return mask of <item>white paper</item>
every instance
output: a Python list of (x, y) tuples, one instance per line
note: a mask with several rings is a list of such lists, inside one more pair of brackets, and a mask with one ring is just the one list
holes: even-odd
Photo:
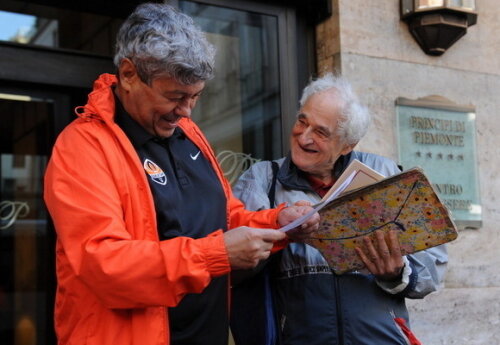
[(308, 219), (323, 207), (342, 193), (347, 187), (351, 182), (356, 175), (357, 171), (353, 171), (339, 186), (327, 199), (315, 205), (311, 211), (304, 215), (296, 219), (292, 222), (285, 226), (279, 229), (281, 231), (286, 232), (299, 226), (306, 222)]
[(344, 171), (335, 183), (331, 188), (324, 196), (321, 201), (323, 201), (330, 197), (331, 193), (333, 193), (350, 175), (354, 171), (358, 172), (357, 173), (352, 182), (344, 191), (345, 192), (362, 187), (366, 185), (374, 183), (381, 180), (386, 177), (356, 159), (354, 159)]

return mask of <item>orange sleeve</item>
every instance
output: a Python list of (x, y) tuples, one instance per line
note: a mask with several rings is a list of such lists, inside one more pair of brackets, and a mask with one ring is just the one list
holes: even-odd
[[(244, 208), (244, 204), (231, 193), (230, 204), (230, 229), (240, 226), (246, 226), (258, 228), (265, 228), (278, 229), (280, 226), (277, 221), (279, 212), (287, 206), (284, 202), (276, 207), (277, 208), (258, 211), (249, 211)], [(272, 252), (275, 252), (287, 246), (290, 240), (284, 240), (275, 243)]]

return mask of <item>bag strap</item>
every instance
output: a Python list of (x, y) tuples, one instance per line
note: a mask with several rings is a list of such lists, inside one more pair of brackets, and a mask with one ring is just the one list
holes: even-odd
[[(270, 272), (274, 270), (273, 268), (281, 259), (281, 251), (270, 256), (266, 262), (267, 266), (263, 272), (265, 281), (265, 293), (266, 317), (265, 315), (266, 321), (265, 327), (266, 331), (266, 345), (277, 345), (282, 343), (279, 328), (278, 320), (276, 314), (276, 292), (273, 285), (272, 286)], [(275, 197), (277, 177), (280, 166), (276, 161), (271, 161), (273, 174), (270, 188), (268, 194), (270, 208), (275, 207)]]
[(270, 208), (276, 207), (275, 206), (275, 194), (277, 177), (279, 169), (279, 164), (275, 161), (271, 161), (273, 176), (271, 182), (271, 186), (269, 191), (268, 194)]

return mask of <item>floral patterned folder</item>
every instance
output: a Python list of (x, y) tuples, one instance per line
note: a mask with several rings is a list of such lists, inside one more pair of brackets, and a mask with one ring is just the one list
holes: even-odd
[(333, 200), (319, 211), (321, 218), (319, 229), (305, 242), (319, 249), (335, 273), (342, 273), (363, 268), (364, 265), (353, 248), (362, 245), (362, 238), (371, 234), (376, 230), (388, 231), (394, 229), (398, 231), (403, 254), (409, 254), (454, 240), (457, 236), (457, 230), (446, 207), (442, 204), (430, 183), (420, 168), (414, 168), (373, 184), (348, 193)]

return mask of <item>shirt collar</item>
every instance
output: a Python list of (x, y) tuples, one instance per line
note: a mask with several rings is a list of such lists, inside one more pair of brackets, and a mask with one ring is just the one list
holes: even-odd
[(323, 197), (333, 185), (335, 180), (332, 180), (332, 182), (328, 184), (325, 183), (320, 179), (308, 174), (305, 175), (305, 176), (311, 187), (319, 196)]

